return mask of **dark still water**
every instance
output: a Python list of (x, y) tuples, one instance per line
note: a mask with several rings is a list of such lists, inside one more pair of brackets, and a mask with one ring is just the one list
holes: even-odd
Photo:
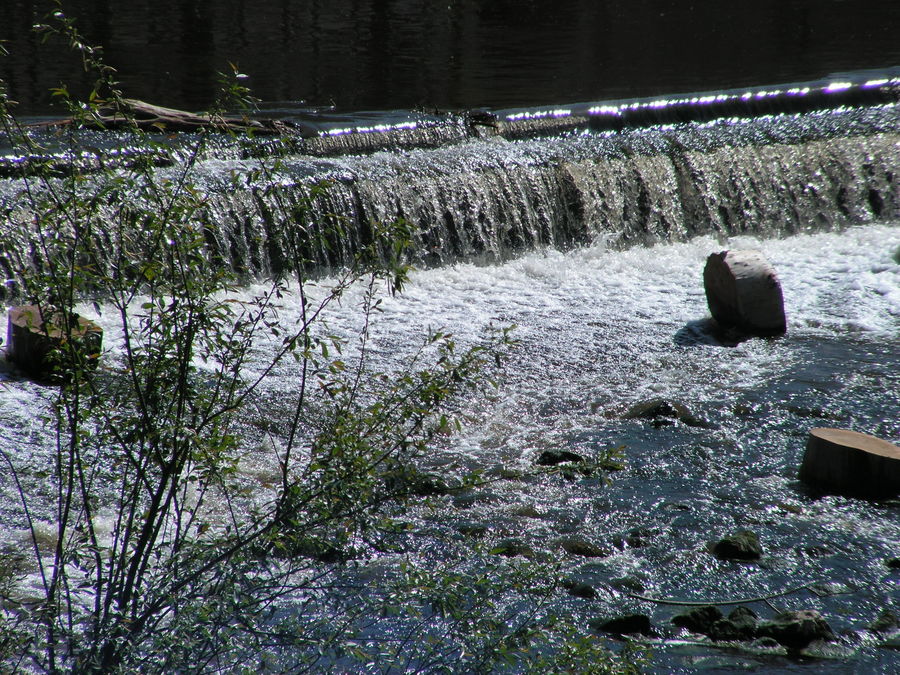
[[(110, 0), (68, 0), (62, 4), (67, 15), (75, 18), (90, 42), (104, 45), (108, 62), (117, 68), (127, 94), (170, 106), (199, 109), (209, 105), (216, 92), (216, 74), (237, 63), (258, 97), (352, 110), (374, 109), (504, 107), (608, 99), (810, 80), (846, 70), (877, 69), (900, 65), (900, 4), (893, 0), (772, 0), (728, 3), (669, 0), (491, 0), (293, 0), (162, 0), (121, 3)], [(85, 86), (78, 59), (59, 44), (44, 44), (30, 31), (54, 6), (47, 0), (3, 0), (0, 4), (0, 38), (11, 54), (0, 62), (0, 74), (25, 115), (50, 111), (49, 89), (62, 82)]]

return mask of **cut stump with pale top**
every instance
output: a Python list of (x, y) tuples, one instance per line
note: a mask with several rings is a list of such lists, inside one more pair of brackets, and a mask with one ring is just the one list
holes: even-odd
[(63, 345), (70, 340), (83, 358), (85, 366), (92, 367), (99, 356), (102, 344), (102, 330), (98, 325), (74, 313), (68, 334), (60, 314), (55, 314), (46, 323), (37, 305), (21, 305), (9, 309), (6, 353), (7, 359), (17, 364), (22, 371), (39, 380), (54, 382), (64, 381), (70, 376), (60, 371), (58, 356)]
[(729, 250), (711, 254), (708, 258), (703, 272), (704, 286), (710, 311), (714, 319), (722, 326), (735, 328), (750, 335), (773, 336), (785, 334), (786, 326), (782, 289), (774, 269), (759, 250)]
[(809, 433), (805, 454), (798, 477), (813, 488), (826, 493), (873, 499), (891, 498), (900, 494), (900, 447), (888, 441), (866, 434), (849, 430), (832, 428), (814, 428)]

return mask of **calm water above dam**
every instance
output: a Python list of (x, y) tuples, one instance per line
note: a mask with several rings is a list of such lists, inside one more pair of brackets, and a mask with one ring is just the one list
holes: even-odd
[[(533, 106), (813, 80), (844, 71), (900, 66), (900, 5), (892, 0), (756, 0), (724, 4), (712, 2), (597, 0), (450, 0), (438, 3), (427, 0), (221, 0), (140, 0), (124, 4), (101, 0), (67, 0), (62, 5), (91, 42), (104, 45), (106, 59), (116, 68), (127, 95), (175, 107), (206, 109), (215, 97), (216, 73), (229, 71), (229, 63), (238, 64), (255, 94), (264, 100), (348, 110)], [(0, 4), (0, 40), (5, 40), (11, 56), (0, 60), (0, 74), (26, 114), (48, 111), (50, 89), (65, 81), (75, 90), (90, 81), (79, 74), (80, 62), (57, 43), (42, 44), (29, 30), (54, 6), (48, 1), (6, 0)]]

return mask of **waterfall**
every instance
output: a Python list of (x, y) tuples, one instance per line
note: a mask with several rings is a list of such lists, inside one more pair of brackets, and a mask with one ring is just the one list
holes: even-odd
[[(487, 263), (505, 260), (527, 250), (544, 247), (569, 248), (601, 240), (618, 247), (688, 239), (696, 235), (753, 233), (774, 236), (804, 231), (830, 230), (868, 221), (900, 219), (898, 105), (871, 108), (735, 119), (607, 132), (585, 130), (549, 137), (516, 140), (494, 137), (432, 148), (419, 148), (324, 160), (298, 156), (285, 163), (279, 186), (220, 192), (211, 199), (209, 219), (217, 225), (209, 240), (219, 255), (242, 274), (277, 273), (284, 241), (296, 228), (319, 228), (324, 213), (343, 222), (343, 235), (306, 254), (322, 267), (340, 266), (369, 238), (371, 223), (404, 218), (415, 226), (414, 262), (428, 266), (470, 260)], [(312, 185), (327, 179), (331, 186), (302, 208)], [(286, 210), (297, 217), (275, 216)]]
[[(284, 268), (288, 241), (302, 242), (301, 255), (312, 271), (344, 266), (371, 240), (373, 224), (403, 218), (413, 226), (412, 263), (429, 267), (463, 260), (487, 263), (507, 260), (526, 251), (548, 247), (565, 249), (601, 241), (614, 248), (684, 240), (703, 234), (731, 235), (749, 233), (768, 236), (843, 228), (852, 224), (900, 219), (900, 177), (896, 176), (900, 147), (900, 104), (895, 103), (606, 129), (593, 118), (582, 124), (578, 115), (558, 118), (546, 114), (523, 120), (513, 116), (493, 122), (497, 116), (451, 117), (449, 122), (407, 129), (324, 135), (281, 148), (276, 154), (261, 142), (259, 157), (235, 147), (209, 151), (199, 164), (197, 180), (207, 194), (205, 214), (208, 253), (246, 279), (277, 274)], [(0, 181), (0, 212), (6, 219), (25, 218), (14, 180)], [(15, 279), (19, 271), (2, 269), (6, 279)], [(161, 160), (157, 171), (178, 171)], [(14, 283), (7, 284), (6, 297), (15, 297)], [(269, 168), (258, 178), (261, 161)]]

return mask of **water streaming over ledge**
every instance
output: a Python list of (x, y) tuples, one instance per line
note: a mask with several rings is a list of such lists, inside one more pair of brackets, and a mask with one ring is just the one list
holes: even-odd
[[(372, 223), (402, 217), (415, 225), (415, 255), (419, 264), (434, 265), (466, 260), (497, 262), (537, 247), (567, 248), (600, 240), (619, 246), (684, 240), (697, 235), (751, 232), (773, 235), (838, 228), (851, 224), (900, 217), (900, 177), (896, 175), (898, 107), (726, 121), (609, 133), (583, 132), (560, 137), (511, 141), (504, 139), (477, 140), (440, 148), (321, 160), (297, 159), (284, 163), (288, 187), (224, 192), (211, 199), (209, 221), (215, 224), (209, 235), (216, 251), (237, 270), (249, 275), (278, 272), (283, 240), (298, 223), (277, 219), (276, 199), (297, 206), (308, 191), (303, 186), (322, 179), (331, 180), (331, 188), (316, 199), (311, 212), (336, 214), (347, 225), (345, 236), (307, 254), (321, 266), (340, 266), (367, 240)], [(220, 171), (234, 171), (235, 162), (226, 162)], [(317, 227), (311, 218), (304, 227)]]
[[(413, 263), (429, 266), (465, 260), (493, 263), (542, 247), (568, 248), (600, 241), (619, 246), (683, 240), (702, 234), (728, 235), (749, 232), (771, 235), (840, 228), (851, 224), (900, 218), (900, 179), (897, 175), (900, 111), (897, 76), (874, 79), (863, 74), (850, 81), (638, 101), (442, 116), (415, 114), (412, 122), (397, 121), (398, 112), (347, 126), (346, 121), (319, 119), (314, 130), (292, 138), (214, 144), (206, 150), (196, 177), (209, 195), (205, 229), (211, 254), (248, 279), (281, 272), (287, 240), (301, 232), (322, 234), (302, 253), (317, 269), (341, 267), (371, 238), (372, 224), (404, 218), (414, 226)], [(78, 161), (86, 168), (129, 161), (129, 149), (109, 148), (100, 155), (75, 158), (60, 154), (56, 162)], [(13, 218), (29, 218), (17, 209), (16, 180), (0, 180), (0, 210)], [(157, 150), (156, 163), (179, 169), (179, 151)], [(26, 169), (29, 158), (5, 157), (6, 175)], [(271, 167), (271, 177), (260, 181), (252, 176), (261, 160)], [(323, 180), (331, 185), (307, 207), (307, 198)], [(328, 228), (338, 221), (340, 235)]]

